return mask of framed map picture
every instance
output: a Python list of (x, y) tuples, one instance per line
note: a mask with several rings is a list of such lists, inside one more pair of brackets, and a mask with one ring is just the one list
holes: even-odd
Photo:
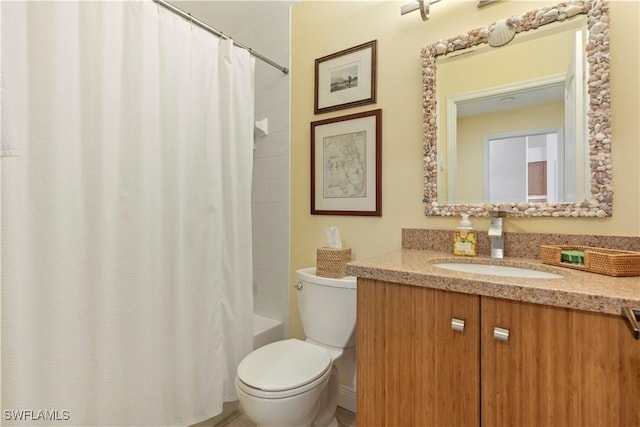
[(381, 216), (381, 137), (382, 109), (311, 122), (311, 214), (338, 215)]

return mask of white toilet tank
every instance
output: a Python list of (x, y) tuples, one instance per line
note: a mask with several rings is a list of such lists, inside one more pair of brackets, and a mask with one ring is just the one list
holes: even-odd
[(357, 279), (353, 276), (349, 276), (339, 279), (320, 277), (315, 274), (315, 267), (296, 270), (297, 286), (297, 297), (299, 310), (306, 337), (322, 344), (340, 348), (346, 348), (355, 345), (356, 305), (356, 291)]

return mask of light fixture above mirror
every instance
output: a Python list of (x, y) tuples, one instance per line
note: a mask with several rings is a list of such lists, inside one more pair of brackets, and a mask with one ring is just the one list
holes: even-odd
[[(425, 21), (429, 20), (430, 12), (430, 7), (434, 4), (439, 2), (442, 0), (413, 0), (412, 2), (405, 4), (401, 6), (401, 15), (405, 15), (414, 11), (419, 10), (422, 20)], [(500, 0), (476, 0), (476, 4), (478, 8), (483, 7), (492, 3), (499, 1)]]
[[(423, 48), (422, 53), (423, 86), (424, 202), (426, 215), (451, 216), (465, 212), (477, 216), (488, 216), (491, 211), (505, 210), (516, 216), (537, 217), (607, 217), (612, 213), (610, 96), (609, 83), (609, 35), (608, 4), (606, 0), (580, 1), (574, 0), (511, 17), (446, 40), (440, 40)], [(447, 198), (447, 185), (451, 185), (451, 158), (450, 125), (445, 132), (437, 129), (443, 126), (440, 115), (449, 119), (451, 103), (461, 108), (465, 95), (462, 82), (473, 79), (474, 75), (458, 77), (460, 93), (449, 94), (444, 101), (437, 92), (439, 59), (478, 55), (503, 49), (515, 49), (522, 44), (521, 38), (539, 38), (543, 28), (552, 34), (565, 27), (575, 27), (578, 20), (584, 20), (586, 32), (584, 50), (586, 111), (578, 119), (578, 127), (584, 127), (584, 159), (578, 161), (578, 177), (568, 177), (566, 182), (578, 181), (578, 188), (584, 181), (583, 190), (566, 199), (548, 200), (541, 196), (505, 201), (483, 199), (479, 192), (477, 199), (460, 202)], [(494, 104), (500, 104), (502, 108), (516, 106), (520, 101), (521, 93), (534, 84), (553, 90), (565, 84), (567, 73), (560, 74), (541, 75), (523, 82), (498, 82), (484, 89), (484, 94), (493, 94)], [(505, 21), (515, 30), (515, 39), (505, 46), (494, 49), (487, 47), (489, 38), (497, 23)], [(559, 141), (554, 147), (562, 145), (565, 132), (570, 140), (572, 130), (557, 125)], [(480, 172), (473, 179), (481, 182), (486, 179), (486, 173)], [(520, 91), (508, 92), (502, 88), (511, 86), (518, 87)], [(558, 194), (572, 194), (572, 190), (561, 189)], [(496, 64), (513, 69), (514, 63)], [(531, 133), (551, 135), (545, 125), (545, 131)], [(483, 155), (480, 149), (478, 163), (484, 163)], [(502, 100), (514, 98), (511, 103)], [(529, 146), (541, 147), (536, 143)], [(473, 49), (473, 54), (465, 54)]]

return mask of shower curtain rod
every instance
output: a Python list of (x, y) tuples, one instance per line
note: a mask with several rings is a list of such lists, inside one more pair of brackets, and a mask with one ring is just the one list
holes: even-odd
[[(201, 28), (223, 39), (227, 39), (231, 38), (221, 32), (211, 27), (205, 23), (193, 17), (190, 13), (186, 12), (170, 3), (164, 0), (151, 0), (169, 10), (186, 19), (191, 23), (195, 24)], [(250, 48), (232, 39), (234, 45), (248, 51), (253, 56), (281, 71), (283, 74), (288, 74), (289, 70), (288, 68), (280, 65)]]

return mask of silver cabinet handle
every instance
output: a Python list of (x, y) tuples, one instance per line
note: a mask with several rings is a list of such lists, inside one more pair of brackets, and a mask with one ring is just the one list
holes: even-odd
[(451, 323), (451, 328), (455, 331), (463, 332), (464, 330), (465, 324), (465, 320), (456, 318), (452, 318)]
[(509, 337), (509, 330), (504, 328), (499, 327), (495, 326), (497, 327), (494, 327), (494, 338), (498, 340), (504, 341), (508, 341)]
[(628, 321), (629, 326), (633, 335), (636, 340), (640, 340), (640, 324), (639, 326), (640, 318), (640, 309), (637, 309), (629, 307), (624, 307), (623, 312)]
[(303, 288), (303, 286), (301, 282), (297, 282), (297, 283), (294, 287), (298, 290), (302, 290)]

